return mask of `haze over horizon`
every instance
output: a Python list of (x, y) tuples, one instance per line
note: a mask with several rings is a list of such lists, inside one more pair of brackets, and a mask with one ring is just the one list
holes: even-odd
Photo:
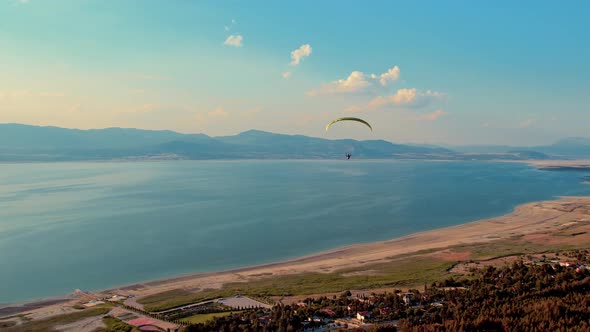
[[(382, 139), (398, 143), (544, 145), (571, 136), (587, 136), (587, 125), (590, 121), (588, 91), (590, 44), (586, 42), (588, 2), (574, 1), (563, 4), (534, 1), (481, 3), (474, 4), (464, 1), (436, 1), (375, 3), (371, 6), (330, 2), (267, 3), (262, 1), (188, 2), (134, 2), (9, 0), (0, 2), (0, 45), (3, 49), (0, 58), (0, 123), (15, 123), (83, 129), (117, 127), (175, 131), (219, 136), (235, 134), (252, 129), (325, 138)], [(348, 115), (360, 116), (373, 124), (375, 132), (349, 124), (326, 134), (323, 127), (331, 118)]]

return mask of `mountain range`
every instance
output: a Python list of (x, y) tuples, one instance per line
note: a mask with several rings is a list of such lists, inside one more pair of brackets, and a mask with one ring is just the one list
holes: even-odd
[(341, 159), (346, 152), (352, 152), (353, 158), (376, 159), (396, 158), (461, 160), (520, 159), (577, 158), (590, 156), (590, 139), (580, 138), (565, 139), (550, 146), (528, 147), (471, 146), (441, 147), (433, 145), (397, 144), (383, 140), (371, 140), (361, 141), (346, 139), (334, 140), (298, 135), (286, 135), (254, 130), (246, 131), (236, 135), (212, 137), (202, 134), (184, 134), (172, 131), (164, 131), (116, 128), (86, 130), (36, 126), (17, 124), (0, 124), (0, 161), (59, 161), (88, 160), (185, 159), (203, 160), (208, 159)]

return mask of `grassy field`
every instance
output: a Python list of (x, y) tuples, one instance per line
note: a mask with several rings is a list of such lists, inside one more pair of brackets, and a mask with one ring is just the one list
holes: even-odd
[(471, 253), (470, 259), (477, 260), (482, 260), (513, 255), (523, 255), (537, 253), (545, 253), (563, 250), (586, 248), (590, 246), (590, 243), (574, 245), (568, 244), (547, 244), (533, 243), (520, 240), (508, 241), (510, 240), (500, 240), (487, 243), (452, 246), (450, 249), (457, 252), (467, 251)]
[[(141, 331), (139, 329), (120, 320), (116, 318), (112, 317), (104, 317), (103, 321), (106, 327), (103, 332), (137, 332)], [(96, 332), (102, 332), (100, 331), (93, 331)]]
[(46, 319), (29, 321), (20, 325), (3, 329), (3, 332), (20, 332), (24, 331), (29, 332), (40, 332), (55, 331), (56, 326), (69, 324), (85, 318), (103, 315), (109, 312), (112, 309), (108, 307), (98, 307), (96, 308), (87, 309), (74, 313), (54, 316)]
[[(574, 245), (565, 240), (560, 243), (533, 243), (525, 240), (520, 236), (516, 236), (510, 239), (501, 239), (491, 242), (452, 246), (447, 248), (423, 250), (419, 252), (391, 257), (392, 262), (368, 265), (361, 268), (342, 270), (331, 273), (307, 273), (298, 275), (280, 276), (264, 276), (261, 280), (244, 283), (231, 283), (218, 290), (204, 290), (196, 293), (192, 293), (184, 290), (177, 290), (155, 294), (139, 300), (146, 310), (153, 311), (163, 310), (182, 305), (200, 301), (239, 294), (264, 297), (290, 295), (305, 295), (322, 293), (337, 292), (353, 289), (366, 289), (388, 287), (407, 287), (418, 286), (445, 278), (451, 274), (448, 270), (459, 261), (443, 260), (430, 255), (445, 250), (457, 253), (468, 253), (468, 260), (484, 260), (512, 255), (540, 253), (548, 253), (560, 250), (586, 248), (590, 247), (590, 243), (578, 243)], [(559, 234), (551, 234), (550, 238), (564, 238)]]
[[(364, 289), (384, 287), (401, 287), (419, 285), (437, 280), (449, 274), (448, 270), (455, 263), (427, 257), (404, 257), (393, 262), (369, 265), (362, 268), (343, 270), (331, 273), (312, 273), (275, 277), (270, 276), (261, 280), (244, 283), (234, 283), (226, 284), (221, 290), (206, 290), (196, 293), (192, 293), (182, 290), (177, 290), (155, 294), (139, 300), (147, 311), (157, 311), (213, 298), (231, 296), (237, 293), (247, 295), (260, 296), (305, 295), (328, 292), (338, 292), (351, 289)], [(372, 272), (366, 274), (361, 273), (368, 270)]]
[(230, 314), (238, 312), (238, 311), (234, 312), (223, 312), (219, 313), (199, 314), (187, 317), (182, 319), (182, 321), (195, 324), (200, 323), (204, 323), (208, 321), (213, 319), (215, 317), (221, 317), (230, 315)]
[(227, 297), (235, 294), (232, 290), (228, 289), (216, 290), (206, 289), (197, 293), (194, 293), (179, 289), (155, 294), (141, 299), (138, 302), (144, 305), (144, 309), (148, 311), (159, 311), (183, 305), (221, 297)]
[[(527, 240), (526, 236), (520, 235), (488, 242), (452, 246), (447, 248), (429, 249), (388, 258), (391, 262), (375, 264), (331, 273), (308, 273), (283, 276), (259, 275), (260, 279), (246, 283), (231, 283), (218, 290), (206, 290), (194, 293), (182, 290), (177, 290), (156, 294), (138, 300), (146, 310), (153, 311), (164, 310), (173, 307), (219, 297), (231, 296), (237, 293), (247, 295), (264, 297), (290, 295), (304, 295), (335, 292), (354, 289), (365, 289), (389, 287), (407, 287), (418, 286), (442, 279), (451, 274), (448, 270), (459, 261), (449, 255), (445, 258), (443, 252), (460, 254), (461, 260), (484, 260), (513, 255), (541, 253), (550, 253), (555, 251), (590, 247), (590, 242), (576, 236), (587, 234), (585, 230), (575, 227), (551, 233), (538, 233), (535, 241)], [(547, 240), (541, 240), (544, 235)]]

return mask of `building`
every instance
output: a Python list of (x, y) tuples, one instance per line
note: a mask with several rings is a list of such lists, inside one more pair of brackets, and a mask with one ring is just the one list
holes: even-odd
[(411, 305), (412, 300), (414, 295), (413, 293), (404, 293), (402, 297), (402, 299), (406, 305)]
[(363, 311), (361, 312), (357, 312), (357, 316), (356, 317), (359, 321), (363, 322), (367, 319), (370, 318), (370, 313), (367, 311)]

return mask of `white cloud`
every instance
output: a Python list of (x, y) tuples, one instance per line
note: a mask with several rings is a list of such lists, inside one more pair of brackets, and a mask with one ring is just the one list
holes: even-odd
[(224, 44), (230, 46), (236, 47), (240, 47), (243, 46), (242, 39), (243, 41), (243, 37), (240, 35), (231, 35), (225, 40)]
[(379, 96), (370, 101), (366, 106), (354, 106), (348, 109), (349, 112), (356, 112), (364, 110), (372, 110), (384, 107), (420, 108), (425, 107), (436, 101), (442, 100), (447, 96), (443, 93), (429, 90), (423, 91), (412, 88), (410, 89), (404, 88), (398, 90), (395, 94), (387, 96)]
[(291, 52), (291, 56), (292, 60), (291, 65), (298, 65), (303, 58), (306, 57), (310, 56), (312, 52), (312, 48), (309, 44), (306, 44), (302, 45), (297, 49)]
[(421, 115), (420, 118), (421, 120), (432, 121), (436, 120), (440, 117), (447, 114), (444, 110), (440, 109), (435, 111), (434, 112)]
[(520, 122), (518, 126), (520, 128), (525, 128), (529, 127), (537, 121), (534, 119), (527, 119), (527, 120)]
[(322, 94), (349, 93), (358, 92), (374, 84), (371, 81), (378, 81), (380, 85), (385, 86), (392, 82), (399, 80), (400, 70), (399, 66), (394, 66), (386, 72), (378, 75), (374, 74), (375, 73), (369, 75), (359, 71), (353, 71), (347, 79), (339, 80), (325, 84), (321, 88), (307, 92), (307, 94), (312, 96)]
[(284, 72), (283, 74), (282, 72), (282, 77), (286, 79), (290, 78), (292, 74), (291, 72)]
[(352, 93), (361, 91), (370, 85), (366, 78), (365, 74), (359, 71), (354, 71), (345, 79), (341, 79), (324, 85), (318, 89), (309, 91), (307, 94), (311, 96), (326, 94)]
[(386, 86), (389, 84), (398, 80), (400, 75), (400, 69), (397, 65), (387, 70), (387, 72), (377, 75), (373, 73), (369, 75), (368, 75), (371, 79), (376, 80), (380, 81), (379, 82), (382, 86)]
[[(379, 77), (379, 81), (382, 86), (385, 86), (390, 83), (399, 80), (400, 70), (398, 66), (394, 66), (394, 67), (390, 69), (386, 72), (381, 74)], [(372, 73), (371, 77), (376, 80), (377, 76), (373, 74)]]
[(229, 117), (229, 113), (225, 111), (223, 107), (217, 107), (216, 109), (212, 111), (207, 114), (209, 117), (216, 118), (225, 118)]

